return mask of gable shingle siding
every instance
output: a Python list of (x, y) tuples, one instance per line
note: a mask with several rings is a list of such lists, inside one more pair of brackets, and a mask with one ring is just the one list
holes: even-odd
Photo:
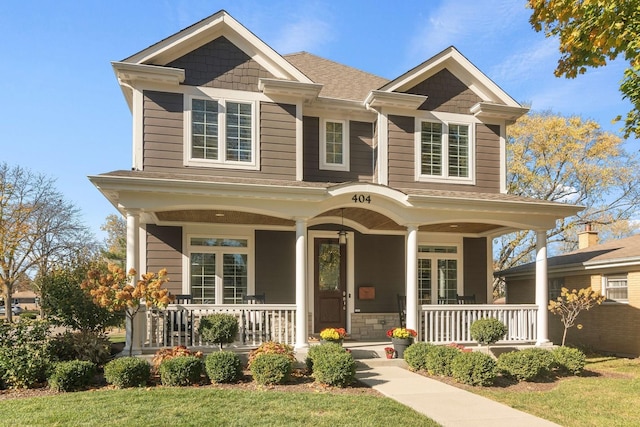
[(465, 114), (469, 114), (469, 109), (475, 104), (482, 100), (477, 95), (447, 69), (443, 69), (431, 77), (420, 83), (407, 91), (407, 93), (428, 96), (428, 99), (420, 106), (419, 110), (427, 110)]

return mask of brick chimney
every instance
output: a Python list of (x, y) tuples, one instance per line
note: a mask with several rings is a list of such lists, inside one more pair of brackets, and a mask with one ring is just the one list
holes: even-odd
[(591, 223), (586, 223), (584, 231), (578, 234), (578, 239), (579, 249), (582, 249), (594, 246), (598, 244), (598, 235), (597, 231), (592, 230), (592, 226)]

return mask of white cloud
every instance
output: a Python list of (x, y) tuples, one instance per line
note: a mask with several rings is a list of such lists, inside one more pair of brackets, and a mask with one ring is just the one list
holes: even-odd
[(313, 52), (319, 50), (320, 46), (333, 40), (333, 32), (330, 24), (316, 17), (306, 17), (302, 16), (293, 21), (289, 21), (280, 27), (280, 31), (274, 37), (271, 45), (277, 51), (283, 54), (293, 53), (303, 51)]

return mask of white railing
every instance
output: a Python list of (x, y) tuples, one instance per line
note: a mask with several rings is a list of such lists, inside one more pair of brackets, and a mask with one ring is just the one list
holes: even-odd
[(141, 349), (154, 349), (184, 345), (188, 347), (215, 347), (219, 345), (203, 341), (198, 331), (201, 317), (217, 313), (223, 313), (232, 314), (238, 318), (239, 330), (234, 346), (257, 346), (267, 341), (275, 341), (291, 345), (295, 344), (295, 316), (296, 308), (295, 304), (238, 304), (234, 305), (186, 304), (172, 304), (163, 310), (149, 310), (143, 314), (144, 319), (143, 330), (141, 334)]
[(496, 318), (504, 323), (508, 329), (506, 336), (499, 342), (506, 343), (514, 343), (535, 342), (537, 338), (537, 313), (538, 307), (534, 305), (482, 305), (476, 304), (471, 305), (463, 304), (459, 305), (420, 305), (420, 323), (418, 340), (441, 344), (454, 342), (459, 343), (467, 343), (474, 342), (470, 333), (470, 326), (474, 321), (484, 318)]

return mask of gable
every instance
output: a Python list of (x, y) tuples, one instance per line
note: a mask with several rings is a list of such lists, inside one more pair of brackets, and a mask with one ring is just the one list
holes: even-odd
[(404, 93), (427, 96), (427, 100), (418, 108), (421, 110), (426, 110), (465, 114), (468, 114), (471, 107), (483, 100), (452, 73), (448, 69), (444, 69), (427, 79), (409, 89)]
[(184, 84), (188, 85), (257, 92), (259, 78), (274, 78), (274, 76), (256, 61), (226, 38), (222, 36), (167, 64), (167, 66), (186, 70)]

